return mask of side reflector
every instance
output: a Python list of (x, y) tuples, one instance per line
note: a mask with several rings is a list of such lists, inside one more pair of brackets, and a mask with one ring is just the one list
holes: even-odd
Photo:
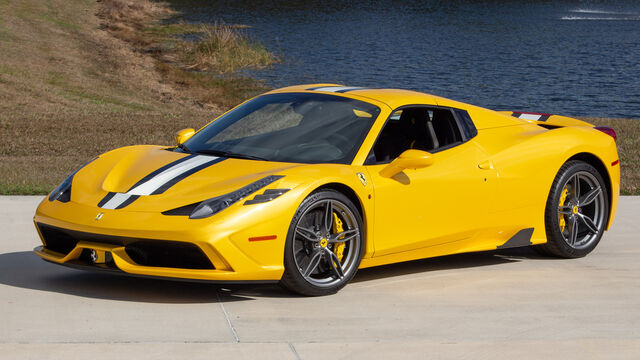
[(247, 240), (250, 242), (260, 241), (271, 240), (275, 240), (277, 237), (277, 235), (269, 235), (271, 236), (266, 236), (252, 237)]
[(613, 128), (607, 127), (595, 127), (595, 129), (600, 131), (614, 138), (614, 141), (617, 141), (617, 135)]
[(611, 166), (615, 166), (619, 164), (619, 160), (617, 160), (613, 162), (612, 161)]

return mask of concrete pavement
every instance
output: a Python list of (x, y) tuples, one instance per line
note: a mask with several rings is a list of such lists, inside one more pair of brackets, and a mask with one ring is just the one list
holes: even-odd
[(111, 359), (115, 356), (139, 359), (322, 359), (351, 358), (520, 359), (640, 359), (640, 197), (621, 197), (617, 220), (593, 253), (583, 259), (561, 260), (540, 257), (528, 249), (514, 249), (497, 252), (458, 255), (361, 270), (352, 283), (336, 295), (318, 298), (297, 297), (274, 286), (237, 286), (222, 288), (207, 284), (132, 278), (82, 272), (46, 263), (30, 251), (40, 242), (30, 220), (41, 197), (0, 197), (0, 359)]

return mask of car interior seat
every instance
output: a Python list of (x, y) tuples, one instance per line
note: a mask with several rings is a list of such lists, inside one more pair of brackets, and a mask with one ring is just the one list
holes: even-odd
[(374, 152), (377, 162), (385, 162), (393, 160), (406, 150), (411, 149), (416, 149), (426, 151), (432, 151), (438, 146), (433, 132), (433, 128), (430, 122), (428, 111), (426, 108), (409, 108), (403, 110), (398, 121), (389, 121), (385, 126), (374, 148)]

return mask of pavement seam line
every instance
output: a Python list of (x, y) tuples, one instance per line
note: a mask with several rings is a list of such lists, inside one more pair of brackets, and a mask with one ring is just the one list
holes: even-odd
[(297, 352), (297, 351), (294, 346), (293, 343), (289, 342), (288, 344), (295, 357), (297, 360), (301, 360), (301, 358)]
[(217, 299), (220, 305), (226, 320), (229, 326), (234, 337), (236, 343), (240, 343), (240, 340), (236, 331), (232, 323), (228, 313), (221, 299), (220, 295), (220, 291), (218, 291), (217, 294)]

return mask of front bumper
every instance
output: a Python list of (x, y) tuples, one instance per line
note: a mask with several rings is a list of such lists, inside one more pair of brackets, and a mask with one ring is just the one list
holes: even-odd
[(81, 260), (73, 260), (61, 263), (49, 260), (48, 260), (46, 255), (41, 254), (46, 251), (43, 246), (39, 246), (33, 249), (38, 254), (46, 261), (51, 263), (65, 266), (74, 269), (99, 273), (103, 273), (113, 275), (122, 275), (126, 276), (153, 279), (190, 282), (197, 282), (217, 284), (244, 284), (248, 283), (253, 284), (276, 284), (279, 280), (254, 280), (238, 281), (198, 279), (172, 277), (152, 275), (144, 275), (132, 273), (128, 273), (121, 270), (113, 263), (106, 263), (102, 264), (98, 263), (93, 263)]
[[(277, 281), (282, 277), (284, 245), (288, 228), (287, 216), (278, 216), (276, 211), (263, 211), (266, 204), (230, 210), (225, 214), (214, 219), (191, 220), (186, 216), (169, 216), (156, 213), (101, 209), (73, 202), (63, 203), (44, 199), (38, 209), (33, 220), (44, 245), (33, 249), (39, 256), (50, 262), (77, 268), (145, 276), (220, 282)], [(247, 241), (253, 236), (276, 235), (275, 239), (267, 241)], [(108, 256), (108, 261), (101, 259), (94, 261), (86, 255), (90, 252)], [(52, 238), (66, 238), (62, 243)]]

